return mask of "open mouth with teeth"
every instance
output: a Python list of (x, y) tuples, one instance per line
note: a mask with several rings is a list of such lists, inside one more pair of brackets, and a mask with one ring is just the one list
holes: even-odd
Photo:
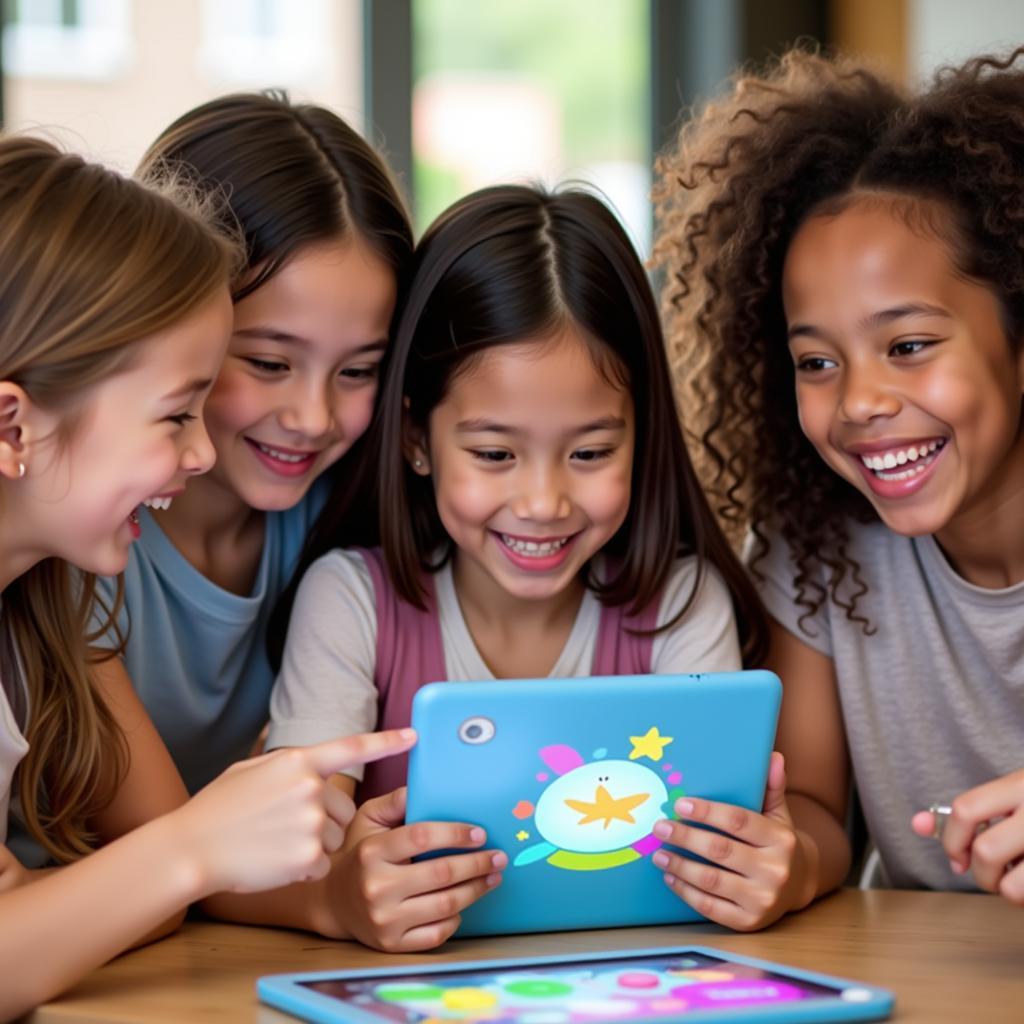
[(155, 496), (146, 499), (141, 503), (146, 507), (159, 510), (166, 510), (170, 508), (173, 500), (173, 496)]
[(497, 534), (505, 546), (519, 555), (529, 558), (543, 558), (552, 556), (560, 551), (573, 539), (574, 535), (553, 539), (538, 540), (536, 541), (517, 537), (503, 533)]
[(320, 453), (319, 451), (300, 451), (283, 449), (246, 437), (245, 440), (265, 466), (276, 473), (286, 476), (302, 475), (314, 465)]
[(923, 473), (934, 461), (946, 444), (946, 439), (933, 439), (933, 440), (883, 452), (863, 454), (859, 456), (862, 464), (880, 480), (891, 482), (908, 480)]

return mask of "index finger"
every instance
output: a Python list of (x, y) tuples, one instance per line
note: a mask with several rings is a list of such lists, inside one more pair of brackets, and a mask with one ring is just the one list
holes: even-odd
[(323, 778), (327, 778), (350, 767), (405, 752), (413, 746), (417, 738), (415, 730), (408, 728), (373, 733), (361, 734), (330, 740), (308, 748), (306, 752), (313, 767)]
[(404, 862), (424, 853), (442, 850), (476, 849), (483, 845), (487, 837), (485, 829), (467, 823), (451, 822), (421, 821), (394, 829), (387, 834), (386, 842), (387, 850), (386, 859), (393, 862)]
[(774, 822), (758, 813), (736, 805), (683, 796), (675, 802), (674, 810), (684, 824), (696, 824), (709, 826), (753, 846), (770, 846), (777, 839), (777, 827)]
[(960, 794), (952, 801), (952, 812), (946, 824), (942, 839), (944, 848), (948, 856), (966, 868), (969, 862), (969, 851), (979, 828), (989, 823), (994, 818), (1007, 816), (1024, 803), (1024, 772), (1018, 772), (989, 781)]

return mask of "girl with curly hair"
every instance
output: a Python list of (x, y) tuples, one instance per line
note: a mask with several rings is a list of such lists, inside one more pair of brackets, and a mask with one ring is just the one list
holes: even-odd
[[(985, 56), (939, 73), (927, 89), (909, 96), (863, 67), (792, 51), (769, 73), (738, 78), (733, 91), (683, 128), (677, 148), (662, 160), (658, 197), (662, 228), (655, 259), (666, 274), (665, 312), (689, 430), (701, 443), (701, 473), (734, 537), (748, 530), (748, 559), (774, 623), (770, 663), (786, 684), (778, 746), (788, 756), (786, 807), (796, 833), (790, 865), (773, 892), (752, 893), (748, 876), (761, 854), (745, 823), (728, 820), (720, 808), (697, 801), (694, 815), (733, 834), (717, 859), (728, 871), (673, 858), (679, 891), (707, 916), (734, 926), (760, 926), (842, 883), (852, 859), (845, 824), (852, 773), (886, 880), (893, 886), (956, 889), (979, 886), (1024, 905), (1024, 663), (1024, 431), (1024, 73), (1021, 49), (1004, 61)], [(921, 837), (941, 833), (940, 816), (921, 809), (951, 803), (941, 844)]]

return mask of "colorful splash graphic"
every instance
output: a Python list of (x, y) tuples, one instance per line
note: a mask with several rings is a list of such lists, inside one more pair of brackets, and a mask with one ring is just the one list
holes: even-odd
[(686, 958), (635, 967), (610, 965), (603, 969), (553, 969), (534, 973), (523, 971), (478, 975), (452, 983), (442, 978), (379, 983), (372, 988), (372, 996), (381, 1003), (401, 1007), (409, 1016), (420, 1015), (420, 1024), (447, 1021), (498, 1023), (527, 1021), (542, 1024), (586, 1024), (608, 1019), (640, 1021), (677, 1016), (691, 1010), (714, 1008), (737, 1009), (801, 1000), (811, 993), (792, 983), (753, 967)]
[(656, 820), (674, 816), (673, 805), (684, 793), (681, 773), (662, 760), (673, 739), (652, 726), (642, 735), (628, 736), (629, 746), (620, 758), (610, 757), (607, 747), (593, 751), (589, 762), (575, 748), (560, 744), (540, 748), (539, 757), (548, 770), (535, 773), (534, 780), (545, 784), (534, 800), (521, 798), (511, 810), (515, 839), (521, 843), (540, 837), (515, 855), (512, 866), (521, 867), (543, 861), (557, 868), (578, 871), (607, 870), (650, 856), (662, 843), (651, 831)]

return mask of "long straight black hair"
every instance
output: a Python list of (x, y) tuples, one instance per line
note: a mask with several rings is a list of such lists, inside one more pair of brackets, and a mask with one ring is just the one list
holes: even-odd
[(682, 436), (656, 304), (642, 265), (618, 220), (596, 196), (573, 188), (552, 193), (525, 186), (497, 186), (464, 197), (436, 220), (418, 246), (412, 279), (397, 325), (369, 445), (376, 454), (373, 471), (364, 474), (365, 493), (327, 513), (315, 549), (307, 551), (306, 563), (333, 546), (381, 543), (393, 585), (401, 598), (422, 607), (422, 574), (437, 569), (436, 552), (450, 556), (452, 544), (438, 516), (431, 481), (414, 473), (403, 457), (404, 419), (408, 416), (421, 430), (466, 362), (492, 347), (550, 335), (568, 325), (590, 340), (598, 367), (631, 390), (637, 419), (630, 507), (625, 522), (603, 550), (614, 557), (615, 570), (607, 581), (587, 580), (601, 601), (640, 611), (659, 598), (678, 556), (696, 554), (700, 569), (684, 613), (691, 606), (709, 562), (718, 569), (730, 590), (746, 659), (755, 663), (766, 651), (766, 623), (758, 597), (712, 514), (691, 464)]

